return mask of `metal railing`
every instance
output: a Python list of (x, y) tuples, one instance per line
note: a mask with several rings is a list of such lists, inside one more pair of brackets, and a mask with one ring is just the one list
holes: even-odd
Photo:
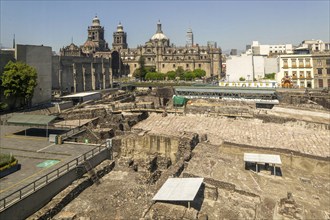
[(0, 200), (0, 212), (15, 204), (16, 203), (32, 194), (49, 183), (57, 179), (75, 168), (80, 165), (85, 161), (93, 157), (99, 153), (107, 149), (104, 143), (79, 156), (58, 168), (52, 171), (23, 187), (19, 189), (5, 197)]

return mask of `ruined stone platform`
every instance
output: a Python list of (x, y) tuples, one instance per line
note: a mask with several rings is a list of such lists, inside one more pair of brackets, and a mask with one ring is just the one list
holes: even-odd
[(191, 115), (181, 116), (169, 115), (163, 118), (161, 114), (151, 114), (149, 118), (134, 126), (133, 129), (148, 131), (150, 133), (179, 136), (184, 132), (192, 132), (200, 134), (207, 134), (208, 140), (211, 144), (217, 145), (223, 141), (241, 145), (246, 145), (256, 147), (274, 149), (278, 149), (300, 153), (325, 158), (330, 157), (329, 130), (312, 129), (287, 124), (263, 123), (263, 121), (258, 119), (237, 119), (221, 117), (208, 117), (204, 115)]

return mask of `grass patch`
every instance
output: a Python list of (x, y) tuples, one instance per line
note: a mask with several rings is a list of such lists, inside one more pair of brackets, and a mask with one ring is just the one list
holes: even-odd
[(16, 165), (18, 162), (18, 161), (15, 157), (10, 154), (0, 154), (0, 171), (2, 171), (6, 169)]

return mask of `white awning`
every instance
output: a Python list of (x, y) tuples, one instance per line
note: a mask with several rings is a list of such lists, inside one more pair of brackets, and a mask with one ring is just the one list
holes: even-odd
[(263, 163), (278, 164), (282, 164), (281, 159), (279, 155), (263, 154), (248, 153), (244, 153), (244, 161), (247, 162)]
[(204, 178), (169, 178), (163, 185), (157, 193), (153, 198), (152, 200), (163, 201), (193, 201), (202, 183)]

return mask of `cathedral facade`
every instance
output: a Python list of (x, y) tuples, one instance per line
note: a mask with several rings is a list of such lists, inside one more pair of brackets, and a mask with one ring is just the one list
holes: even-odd
[[(113, 49), (118, 49), (121, 57), (124, 64), (128, 65), (130, 74), (132, 74), (139, 66), (139, 60), (142, 55), (145, 60), (145, 67), (151, 67), (158, 72), (166, 73), (170, 71), (175, 71), (179, 66), (186, 70), (192, 71), (196, 69), (201, 69), (206, 71), (206, 77), (216, 77), (220, 75), (221, 71), (221, 49), (216, 46), (216, 44), (210, 44), (207, 46), (201, 46), (193, 44), (193, 34), (190, 28), (187, 33), (187, 45), (179, 47), (170, 44), (170, 39), (163, 33), (161, 23), (158, 21), (156, 33), (145, 44), (145, 45), (134, 48), (129, 48), (123, 49), (125, 47), (113, 44)], [(127, 43), (123, 40), (121, 45), (127, 45)], [(117, 27), (117, 31), (115, 34), (119, 32)]]
[[(88, 27), (87, 34), (87, 40), (83, 45), (78, 46), (73, 43), (66, 47), (63, 47), (60, 51), (60, 57), (67, 60), (76, 60), (77, 64), (70, 64), (73, 76), (83, 75), (84, 70), (91, 73), (93, 79), (93, 69), (90, 71), (84, 67), (90, 58), (92, 63), (95, 61), (104, 67), (96, 68), (102, 70), (100, 73), (95, 73), (98, 77), (94, 77), (92, 85), (86, 87), (97, 88), (107, 88), (109, 79), (120, 77), (128, 76), (132, 77), (135, 70), (139, 68), (139, 61), (142, 55), (145, 61), (145, 66), (152, 68), (158, 72), (166, 73), (170, 71), (174, 71), (181, 66), (185, 70), (203, 69), (206, 73), (206, 77), (219, 77), (221, 72), (221, 49), (214, 44), (209, 44), (206, 46), (200, 46), (193, 43), (193, 33), (190, 28), (187, 32), (187, 42), (185, 46), (175, 46), (170, 43), (170, 39), (163, 33), (161, 23), (158, 21), (156, 32), (145, 44), (134, 48), (129, 48), (127, 42), (127, 35), (121, 23), (118, 24), (117, 29), (113, 34), (112, 48), (110, 48), (104, 37), (104, 27), (101, 26), (99, 18), (95, 17), (92, 21), (92, 25)], [(84, 90), (86, 86), (73, 86), (73, 91), (77, 91)], [(83, 84), (88, 85), (86, 83), (81, 76)], [(111, 77), (106, 75), (111, 73)], [(63, 63), (71, 63), (69, 61)], [(86, 66), (93, 66), (92, 64)]]

